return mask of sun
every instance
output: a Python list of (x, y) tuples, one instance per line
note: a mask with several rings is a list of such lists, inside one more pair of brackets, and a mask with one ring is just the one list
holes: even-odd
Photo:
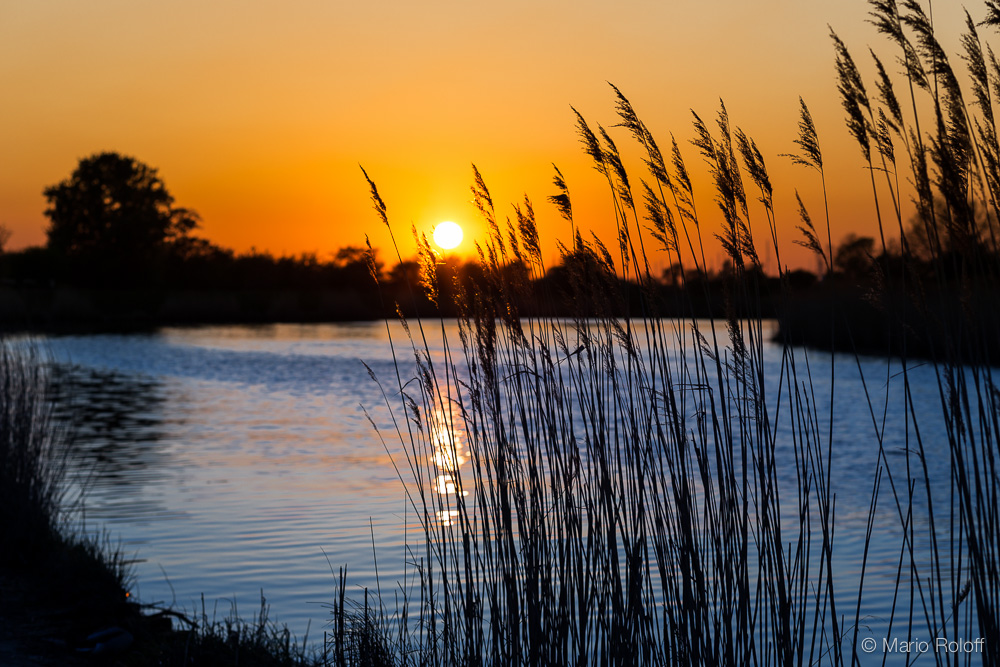
[(461, 227), (456, 223), (449, 221), (443, 221), (436, 226), (433, 232), (433, 238), (435, 243), (443, 249), (448, 250), (456, 248), (463, 241), (463, 232)]

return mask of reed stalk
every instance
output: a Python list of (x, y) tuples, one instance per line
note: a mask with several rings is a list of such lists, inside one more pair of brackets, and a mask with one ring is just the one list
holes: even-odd
[[(726, 319), (718, 325), (694, 318), (693, 292), (687, 291), (689, 318), (666, 321), (650, 259), (655, 247), (673, 262), (705, 270), (704, 235), (712, 223), (698, 211), (691, 176), (675, 139), (669, 162), (625, 95), (614, 87), (617, 118), (641, 149), (646, 175), (630, 176), (611, 133), (574, 111), (583, 147), (607, 183), (618, 230), (612, 249), (575, 225), (567, 181), (557, 168), (552, 201), (569, 224), (573, 239), (561, 247), (562, 286), (546, 296), (575, 306), (573, 317), (555, 321), (523, 313), (522, 305), (545, 276), (533, 206), (527, 198), (504, 229), (483, 176), (474, 168), (473, 197), (491, 233), (480, 245), (479, 277), (453, 284), (459, 341), (447, 341), (445, 322), (401, 320), (405, 340), (392, 340), (397, 377), (382, 390), (395, 432), (382, 441), (401, 443), (400, 473), (423, 535), (409, 570), (413, 578), (397, 592), (396, 614), (367, 599), (349, 633), (343, 585), (338, 605), (337, 664), (383, 661), (398, 664), (646, 664), (838, 665), (861, 663), (870, 548), (882, 511), (898, 518), (899, 545), (888, 631), (955, 639), (976, 635), (985, 639), (984, 664), (997, 664), (1000, 530), (997, 465), (998, 399), (991, 364), (999, 331), (977, 323), (973, 305), (997, 290), (996, 224), (1000, 158), (989, 90), (1000, 91), (1000, 70), (969, 18), (964, 43), (979, 116), (963, 101), (961, 87), (922, 7), (915, 1), (873, 0), (872, 20), (900, 50), (913, 113), (909, 119), (895, 96), (893, 78), (875, 55), (878, 95), (870, 98), (847, 44), (832, 34), (847, 123), (869, 172), (883, 253), (875, 259), (889, 340), (902, 341), (901, 399), (875, 405), (858, 353), (854, 354), (872, 422), (871, 484), (858, 582), (845, 588), (838, 574), (834, 415), (837, 362), (831, 353), (827, 377), (814, 376), (815, 355), (782, 342), (777, 368), (764, 359), (768, 337), (757, 239), (763, 234), (780, 259), (775, 194), (761, 151), (720, 106), (713, 126), (695, 114), (693, 143), (707, 167), (721, 230), (718, 237), (732, 269), (724, 294)], [(804, 243), (821, 255), (829, 278), (836, 270), (819, 134), (803, 101), (795, 161), (816, 169), (824, 183), (825, 245), (799, 198)], [(931, 363), (940, 400), (940, 415), (919, 414), (908, 348), (931, 336)], [(942, 499), (933, 492), (926, 432), (939, 421), (946, 435), (952, 496)], [(903, 416), (904, 463), (886, 455), (886, 424), (890, 411)], [(420, 238), (424, 288), (443, 295), (433, 249)], [(903, 223), (900, 182), (913, 182), (919, 219), (910, 230)], [(876, 172), (883, 172), (897, 230), (883, 224)], [(433, 354), (424, 326), (440, 329), (444, 347)], [(897, 319), (891, 306), (902, 299), (917, 315)], [(389, 225), (384, 203), (369, 179), (380, 220)], [(928, 256), (913, 252), (918, 231), (928, 240)], [(905, 146), (909, 164), (896, 163), (894, 140)], [(892, 255), (891, 235), (898, 232), (900, 255)], [(885, 384), (898, 378), (887, 361)]]

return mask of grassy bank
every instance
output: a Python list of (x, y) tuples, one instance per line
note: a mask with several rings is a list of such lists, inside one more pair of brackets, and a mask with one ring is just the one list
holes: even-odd
[(63, 482), (67, 451), (51, 417), (45, 360), (31, 343), (0, 340), (0, 534), (4, 535), (0, 559), (0, 663), (13, 665), (26, 664), (72, 665), (76, 664), (169, 665), (253, 665), (287, 667), (319, 664), (320, 658), (296, 643), (287, 630), (270, 621), (264, 599), (256, 615), (247, 619), (206, 612), (188, 615), (173, 609), (144, 608), (130, 598), (131, 577), (128, 557), (107, 538), (95, 536), (79, 523), (79, 498), (66, 498)]

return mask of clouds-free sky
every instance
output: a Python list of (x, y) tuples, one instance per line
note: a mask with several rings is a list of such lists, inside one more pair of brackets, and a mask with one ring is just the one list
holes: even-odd
[[(324, 258), (341, 246), (363, 244), (366, 233), (389, 259), (388, 236), (371, 210), (360, 163), (378, 184), (407, 256), (410, 225), (428, 233), (440, 220), (454, 220), (465, 226), (467, 239), (483, 235), (469, 192), (473, 161), (492, 190), (502, 220), (525, 194), (534, 202), (549, 259), (555, 258), (555, 238), (565, 239), (568, 230), (546, 198), (552, 194), (552, 162), (566, 175), (579, 222), (611, 242), (613, 219), (608, 190), (579, 147), (571, 104), (592, 123), (608, 126), (621, 147), (630, 144), (624, 131), (615, 128), (612, 81), (629, 97), (662, 146), (675, 134), (705, 197), (700, 207), (710, 226), (715, 218), (706, 176), (691, 140), (690, 108), (711, 120), (724, 98), (732, 121), (757, 141), (772, 172), (780, 226), (790, 264), (814, 265), (804, 250), (795, 247), (795, 188), (817, 215), (823, 208), (816, 175), (778, 155), (793, 150), (800, 94), (813, 111), (827, 159), (834, 241), (850, 231), (871, 234), (874, 216), (867, 174), (842, 122), (828, 25), (837, 30), (869, 75), (868, 45), (893, 62), (894, 50), (868, 25), (865, 0), (674, 1), (512, 0), (491, 4), (452, 0), (348, 2), (327, 0), (176, 2), (43, 0), (0, 7), (0, 222), (13, 230), (12, 248), (44, 243), (43, 188), (69, 176), (79, 158), (107, 149), (126, 153), (157, 168), (179, 205), (197, 210), (204, 220), (199, 235), (242, 252), (252, 247), (280, 254), (315, 252)], [(954, 54), (963, 16), (956, 8), (942, 4), (934, 21)], [(640, 169), (636, 150), (624, 151)]]

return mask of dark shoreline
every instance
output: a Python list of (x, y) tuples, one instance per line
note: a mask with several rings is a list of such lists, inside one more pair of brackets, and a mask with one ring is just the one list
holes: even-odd
[[(383, 300), (376, 291), (333, 289), (205, 290), (187, 289), (93, 289), (66, 287), (0, 287), (0, 332), (57, 335), (147, 332), (170, 326), (305, 324), (370, 322), (396, 318), (395, 300)], [(921, 304), (903, 293), (873, 295), (861, 287), (838, 282), (830, 285), (820, 284), (792, 291), (777, 298), (762, 298), (757, 312), (740, 312), (739, 317), (773, 319), (779, 323), (773, 340), (807, 348), (844, 353), (922, 359), (987, 359), (993, 364), (1000, 362), (1000, 342), (987, 335), (1000, 327), (1000, 295), (981, 290), (959, 299), (944, 290), (925, 294)], [(718, 286), (706, 293), (702, 290), (665, 289), (657, 301), (658, 312), (649, 315), (661, 318), (725, 320), (723, 304), (731, 308)], [(521, 316), (563, 318), (600, 316), (582, 309), (573, 299), (541, 299), (529, 297), (520, 304)], [(402, 313), (409, 318), (456, 317), (458, 313), (423, 300), (400, 300)], [(632, 284), (630, 303), (614, 316), (640, 318), (645, 314), (639, 290)]]
[(127, 290), (103, 290), (57, 287), (53, 288), (0, 288), (0, 329), (11, 332), (53, 333), (114, 330), (141, 330), (173, 325), (273, 323), (278, 322), (319, 322), (375, 320), (381, 317), (380, 306), (356, 292), (337, 290)]
[[(376, 287), (297, 289), (202, 289), (160, 288), (130, 289), (0, 286), (0, 331), (46, 333), (149, 330), (164, 326), (191, 325), (355, 322), (394, 319), (401, 313), (407, 318), (456, 317), (461, 313), (443, 297), (436, 303), (405, 290), (378, 291)], [(717, 319), (726, 318), (726, 308), (734, 305), (721, 284), (688, 288), (663, 286), (652, 298), (635, 284), (622, 281), (619, 287), (625, 302), (610, 309), (583, 302), (562, 285), (541, 284), (518, 297), (518, 316), (564, 318), (597, 316)], [(764, 296), (753, 310), (735, 302), (740, 317), (776, 318), (780, 312), (779, 299)]]

